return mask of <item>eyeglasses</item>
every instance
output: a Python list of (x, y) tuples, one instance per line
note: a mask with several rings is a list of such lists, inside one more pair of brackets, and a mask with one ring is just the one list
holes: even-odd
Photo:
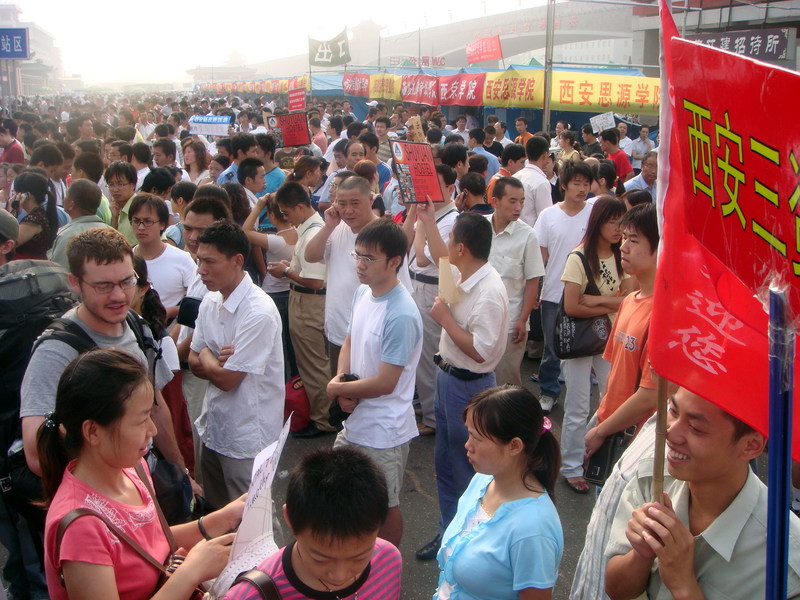
[(120, 189), (133, 184), (129, 182), (125, 182), (123, 183), (108, 183), (109, 190), (110, 189)]
[(131, 225), (135, 228), (142, 226), (146, 228), (150, 228), (155, 224), (160, 222), (152, 219), (140, 219), (134, 217), (130, 219)]
[(91, 283), (81, 279), (81, 281), (95, 290), (98, 294), (109, 295), (118, 285), (123, 291), (136, 287), (139, 277), (138, 275), (134, 270), (134, 274), (118, 282), (105, 282)]
[(378, 261), (388, 260), (388, 257), (379, 258), (375, 258), (359, 254), (353, 250), (350, 255), (353, 260), (357, 262), (362, 262), (366, 264), (370, 264), (374, 262), (380, 262)]

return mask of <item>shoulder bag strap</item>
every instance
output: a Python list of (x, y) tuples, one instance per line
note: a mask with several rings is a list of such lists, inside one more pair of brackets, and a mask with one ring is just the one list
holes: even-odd
[(67, 528), (77, 519), (84, 516), (92, 516), (102, 521), (110, 531), (112, 531), (118, 538), (126, 543), (149, 563), (155, 567), (162, 573), (167, 574), (166, 567), (145, 550), (141, 545), (115, 525), (103, 515), (87, 508), (78, 508), (70, 511), (60, 520), (56, 534), (56, 545), (55, 552), (56, 556), (60, 561), (60, 547)]
[[(456, 211), (455, 207), (439, 217), (435, 221), (437, 225), (446, 217)], [(409, 266), (416, 258), (416, 254), (413, 250), (413, 242), (412, 240), (410, 255), (408, 262)], [(438, 265), (437, 266), (438, 269)]]
[(263, 600), (281, 600), (281, 596), (277, 586), (271, 576), (267, 573), (258, 569), (254, 569), (247, 572), (241, 573), (234, 581), (232, 585), (242, 582), (247, 582), (256, 588)]
[(160, 523), (168, 542), (171, 554), (174, 554), (177, 549), (177, 544), (173, 534), (160, 507), (158, 500), (147, 473), (146, 473), (141, 461), (134, 467), (137, 474), (145, 486), (152, 499), (159, 518)]
[(574, 253), (580, 257), (583, 267), (587, 277), (587, 285), (584, 291), (584, 295), (600, 296), (601, 294), (592, 274), (590, 266), (586, 257), (582, 252), (576, 250)]

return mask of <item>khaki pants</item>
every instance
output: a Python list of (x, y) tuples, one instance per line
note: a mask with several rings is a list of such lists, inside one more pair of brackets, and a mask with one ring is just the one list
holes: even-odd
[(507, 339), (506, 348), (502, 357), (495, 370), (496, 380), (496, 385), (500, 386), (506, 384), (521, 385), (521, 375), (520, 370), (523, 357), (525, 351), (527, 338), (523, 339), (519, 344), (512, 341), (513, 333), (509, 333)]
[(228, 457), (218, 453), (203, 445), (201, 452), (201, 471), (203, 475), (203, 485), (205, 497), (218, 510), (248, 491), (250, 484), (254, 458), (240, 459)]
[(183, 377), (182, 382), (183, 394), (187, 404), (187, 408), (192, 428), (195, 463), (195, 480), (202, 486), (202, 470), (199, 466), (202, 443), (195, 426), (195, 422), (199, 417), (202, 411), (205, 395), (208, 385), (208, 381), (197, 377), (188, 370), (182, 370)]
[(328, 422), (330, 402), (328, 398), (326, 388), (331, 378), (329, 358), (326, 351), (326, 340), (324, 334), (325, 295), (305, 294), (291, 290), (289, 298), (289, 328), (297, 362), (298, 370), (309, 400), (311, 421), (321, 430), (334, 431)]

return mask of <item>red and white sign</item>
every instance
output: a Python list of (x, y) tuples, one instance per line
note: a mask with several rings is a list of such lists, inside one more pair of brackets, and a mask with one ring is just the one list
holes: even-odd
[(305, 88), (298, 88), (288, 90), (288, 107), (289, 111), (306, 111), (306, 92)]
[[(800, 75), (727, 52), (679, 39), (670, 14), (661, 7), (670, 95), (662, 120), (662, 147), (659, 152), (659, 186), (664, 188), (664, 225), (650, 333), (650, 360), (657, 373), (718, 405), (763, 433), (768, 435), (768, 316), (759, 297), (774, 278), (784, 282), (793, 315), (800, 312), (800, 126), (790, 124), (777, 130), (774, 125), (774, 114), (790, 114), (800, 93)], [(793, 436), (793, 457), (800, 460), (800, 435)], [(800, 411), (794, 410), (793, 429), (800, 432)], [(795, 381), (800, 380), (800, 361), (795, 362)]]
[(467, 64), (473, 64), (489, 60), (498, 60), (503, 58), (503, 54), (499, 35), (482, 38), (467, 44), (466, 48)]
[(403, 75), (401, 85), (401, 96), (404, 101), (431, 105), (433, 106), (438, 105), (438, 77), (420, 74), (418, 75)]
[(355, 95), (359, 96), (368, 97), (369, 93), (369, 88), (370, 78), (368, 74), (358, 73), (345, 73), (343, 76), (343, 90), (345, 94)]
[(486, 73), (470, 74), (463, 73), (458, 75), (439, 77), (439, 105), (481, 106), (482, 102)]

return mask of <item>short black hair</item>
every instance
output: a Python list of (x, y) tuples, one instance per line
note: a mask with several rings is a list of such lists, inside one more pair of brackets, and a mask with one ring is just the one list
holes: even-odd
[(522, 182), (518, 179), (514, 177), (501, 177), (496, 179), (492, 190), (492, 197), (499, 199), (502, 199), (506, 192), (506, 187), (513, 187), (519, 189), (524, 189)]
[(583, 134), (591, 135), (595, 135), (594, 129), (591, 124), (587, 123), (583, 125), (581, 129)]
[(179, 181), (171, 189), (170, 195), (173, 200), (180, 198), (187, 204), (192, 200), (198, 188), (196, 184), (189, 181)]
[(527, 126), (528, 122), (527, 119), (524, 117), (520, 116), (516, 118), (515, 121), (520, 121), (526, 124)]
[(160, 167), (151, 170), (144, 178), (141, 188), (142, 192), (161, 194), (166, 193), (176, 182), (176, 177), (166, 168)]
[(617, 177), (616, 165), (611, 159), (599, 159), (597, 166), (593, 168), (593, 171), (595, 176), (595, 180), (599, 181), (602, 178), (605, 182), (606, 186), (610, 189), (614, 187)]
[(647, 239), (650, 245), (651, 254), (655, 253), (658, 248), (660, 237), (658, 229), (656, 204), (650, 203), (648, 204), (640, 204), (631, 208), (619, 221), (619, 228), (621, 232), (629, 228)]
[(107, 183), (110, 183), (111, 179), (115, 177), (122, 177), (130, 183), (136, 185), (138, 178), (137, 170), (130, 162), (120, 161), (115, 161), (109, 165), (105, 171), (104, 177)]
[(133, 143), (132, 150), (132, 155), (138, 162), (149, 166), (152, 160), (152, 155), (151, 148), (145, 143), (141, 142)]
[(484, 196), (486, 191), (486, 184), (484, 178), (477, 172), (469, 172), (460, 179), (459, 184), (459, 188), (468, 192), (473, 195), (480, 196)]
[(430, 127), (426, 133), (426, 139), (429, 144), (434, 144), (438, 145), (441, 144), (443, 134), (441, 129), (434, 127)]
[(525, 145), (526, 156), (529, 161), (536, 161), (540, 159), (542, 155), (549, 152), (550, 145), (548, 140), (542, 136), (538, 135), (535, 135), (528, 139)]
[(304, 186), (297, 182), (291, 181), (287, 181), (279, 187), (275, 194), (275, 200), (278, 204), (289, 208), (293, 208), (301, 204), (309, 206), (312, 204), (307, 190)]
[(614, 145), (618, 145), (620, 140), (619, 135), (619, 130), (615, 128), (610, 128), (602, 131), (600, 135), (601, 139)]
[[(441, 176), (445, 184), (449, 186), (455, 184), (457, 178), (457, 174), (453, 168), (448, 165), (444, 164), (436, 164), (436, 170), (437, 174)], [(445, 199), (446, 201), (449, 199)]]
[(95, 183), (99, 182), (103, 174), (104, 166), (102, 159), (98, 155), (91, 152), (83, 152), (75, 158), (73, 165), (74, 169), (83, 171), (88, 179)]
[(443, 164), (447, 165), (453, 168), (460, 162), (467, 164), (468, 162), (468, 152), (466, 147), (462, 144), (445, 144), (440, 153), (440, 158)]
[(378, 149), (380, 145), (380, 142), (378, 138), (374, 133), (368, 132), (363, 132), (358, 137), (358, 141), (362, 143), (366, 147), (373, 149)]
[(595, 177), (593, 170), (590, 166), (583, 162), (574, 162), (570, 161), (563, 168), (559, 176), (561, 187), (566, 188), (567, 184), (575, 177), (583, 177), (587, 179), (590, 184), (594, 181)]
[(480, 128), (474, 128), (469, 130), (468, 137), (475, 139), (478, 144), (483, 144), (486, 138), (486, 134), (484, 130)]
[(388, 511), (388, 494), (385, 476), (373, 460), (361, 451), (351, 447), (341, 447), (314, 451), (304, 456), (293, 470), (289, 480), (286, 498), (286, 510), (289, 522), (295, 536), (307, 530), (317, 538), (335, 541), (375, 534), (385, 522)]
[(231, 154), (233, 158), (238, 158), (239, 151), (246, 154), (249, 149), (257, 145), (257, 143), (254, 135), (247, 133), (236, 133), (231, 139)]
[(64, 162), (64, 158), (61, 152), (55, 144), (51, 143), (45, 143), (34, 150), (30, 156), (29, 164), (33, 166), (40, 163), (46, 168), (51, 166), (60, 165)]
[(262, 160), (255, 158), (246, 158), (240, 162), (237, 172), (237, 179), (240, 184), (244, 185), (246, 178), (250, 178), (255, 179), (258, 173), (258, 169), (264, 166)]
[(255, 134), (256, 143), (264, 153), (266, 157), (267, 154), (270, 160), (274, 158), (274, 154), (276, 149), (276, 140), (272, 135), (264, 133)]
[(153, 213), (155, 212), (159, 221), (162, 226), (162, 232), (169, 224), (169, 210), (164, 200), (158, 196), (150, 193), (137, 193), (134, 197), (128, 215), (129, 221), (131, 221), (139, 210), (144, 207), (149, 207)]
[[(388, 260), (397, 257), (405, 258), (408, 248), (408, 240), (401, 227), (391, 219), (377, 219), (366, 225), (358, 234), (354, 244), (371, 249), (376, 249), (385, 254)], [(396, 272), (402, 267), (403, 259), (398, 264)]]
[(15, 137), (17, 133), (18, 128), (15, 120), (10, 118), (0, 120), (0, 133), (7, 133), (13, 137)]
[(464, 145), (464, 141), (462, 136), (457, 133), (450, 133), (445, 137), (444, 141), (444, 145)]
[(488, 168), (488, 158), (482, 154), (474, 153), (469, 155), (468, 162), (468, 168), (469, 172), (474, 173), (483, 173), (487, 172)]
[(226, 219), (213, 222), (198, 238), (198, 243), (213, 245), (217, 250), (229, 259), (240, 253), (245, 261), (250, 254), (250, 244), (246, 234), (238, 224)]
[(488, 261), (492, 242), (493, 234), (492, 227), (489, 221), (485, 216), (474, 213), (464, 212), (457, 216), (451, 234), (454, 244), (463, 244), (474, 258)]
[(172, 156), (174, 162), (177, 155), (177, 148), (175, 143), (173, 140), (166, 138), (160, 138), (155, 140), (152, 146), (154, 148), (161, 148), (166, 156)]
[(501, 153), (500, 160), (502, 166), (507, 166), (510, 162), (520, 160), (518, 159), (526, 158), (526, 150), (522, 145), (513, 143), (506, 146)]
[[(211, 214), (215, 221), (224, 219), (231, 220), (231, 211), (227, 204), (222, 200), (216, 197), (204, 194), (209, 187), (219, 187), (206, 185), (198, 188), (195, 196), (185, 209), (185, 214), (192, 212), (196, 214)], [(219, 188), (224, 192), (227, 199), (227, 192)]]

